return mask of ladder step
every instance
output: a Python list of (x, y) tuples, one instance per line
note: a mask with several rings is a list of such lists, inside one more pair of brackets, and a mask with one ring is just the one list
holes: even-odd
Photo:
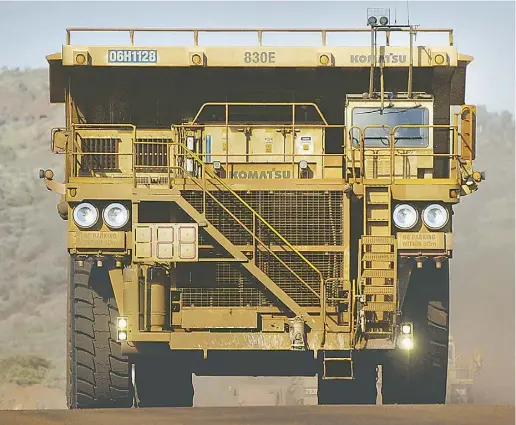
[(332, 360), (336, 361), (345, 360), (349, 361), (353, 359), (350, 357), (324, 357), (324, 361), (332, 361)]
[(363, 246), (364, 245), (395, 245), (395, 238), (392, 236), (362, 236), (361, 241)]
[(387, 339), (392, 336), (393, 333), (391, 332), (381, 332), (369, 331), (364, 332), (366, 333), (369, 339)]
[(368, 189), (373, 189), (373, 191), (380, 191), (377, 189), (382, 189), (382, 191), (386, 192), (388, 189), (390, 187), (382, 183), (375, 183), (373, 184), (369, 184), (365, 185), (365, 188)]
[(369, 302), (363, 306), (365, 312), (376, 312), (389, 311), (393, 312), (396, 311), (396, 306), (394, 302)]
[(390, 262), (394, 262), (395, 260), (395, 254), (391, 253), (383, 253), (365, 252), (362, 257), (362, 261), (371, 261)]
[(380, 286), (366, 285), (363, 287), (363, 291), (364, 295), (394, 295), (395, 293), (395, 287), (388, 285)]
[(369, 205), (383, 205), (387, 207), (389, 206), (388, 200), (368, 200), (367, 203)]
[(390, 278), (394, 279), (396, 276), (396, 270), (392, 269), (367, 269), (362, 271), (362, 278)]
[(383, 183), (378, 183), (377, 181), (378, 179), (373, 180), (367, 179), (363, 179), (363, 183), (366, 188), (373, 188), (377, 189), (379, 188), (388, 190), (389, 186), (387, 186), (391, 183), (387, 183), (387, 182), (390, 178), (388, 177), (384, 177), (386, 178), (382, 178), (387, 181)]

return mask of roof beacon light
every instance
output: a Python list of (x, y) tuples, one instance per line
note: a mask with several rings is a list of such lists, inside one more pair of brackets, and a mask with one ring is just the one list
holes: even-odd
[(367, 24), (372, 27), (381, 26), (387, 26), (390, 21), (390, 8), (367, 8)]
[(377, 22), (377, 18), (374, 16), (370, 16), (368, 19), (368, 25), (373, 26), (374, 24), (375, 26)]
[(382, 16), (379, 21), (380, 25), (385, 26), (388, 24), (389, 20), (386, 16)]

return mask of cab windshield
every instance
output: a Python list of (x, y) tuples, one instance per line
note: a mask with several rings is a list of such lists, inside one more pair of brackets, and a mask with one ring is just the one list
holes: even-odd
[[(365, 147), (389, 147), (389, 135), (392, 128), (401, 125), (429, 125), (429, 114), (428, 109), (420, 106), (415, 107), (389, 107), (382, 110), (377, 107), (357, 107), (353, 108), (352, 117), (352, 126), (357, 126), (364, 131)], [(399, 148), (416, 147), (420, 148), (429, 146), (429, 128), (398, 128), (395, 133), (395, 146)], [(354, 146), (359, 146), (360, 134), (358, 129), (353, 129), (352, 133)], [(385, 127), (364, 129), (365, 126), (380, 125)]]

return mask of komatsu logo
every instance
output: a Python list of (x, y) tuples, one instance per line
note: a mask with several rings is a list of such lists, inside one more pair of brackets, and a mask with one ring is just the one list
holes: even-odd
[(379, 63), (383, 62), (384, 63), (406, 63), (407, 55), (393, 54), (391, 53), (386, 55), (380, 55), (375, 57), (374, 55), (351, 55), (350, 58), (351, 63), (370, 63), (374, 62)]
[(233, 179), (287, 179), (291, 178), (291, 171), (279, 171), (274, 169), (267, 171), (235, 171), (230, 174)]

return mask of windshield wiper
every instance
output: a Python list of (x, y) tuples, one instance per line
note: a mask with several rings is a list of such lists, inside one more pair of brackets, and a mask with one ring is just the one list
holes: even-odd
[(408, 112), (410, 110), (416, 109), (421, 107), (423, 105), (419, 104), (412, 107), (406, 108), (402, 110), (398, 111), (385, 112), (385, 116), (387, 114), (394, 114)]
[(357, 112), (353, 114), (357, 115), (379, 113), (383, 115), (390, 114), (404, 113), (405, 112), (422, 107), (421, 103), (411, 107), (409, 107), (399, 111), (383, 112), (386, 109), (390, 109), (395, 107), (395, 105), (391, 103), (387, 106), (382, 109), (382, 108), (369, 111), (361, 112)]
[(354, 115), (356, 115), (369, 114), (382, 112), (382, 109), (378, 109), (374, 110), (361, 112), (355, 112)]

